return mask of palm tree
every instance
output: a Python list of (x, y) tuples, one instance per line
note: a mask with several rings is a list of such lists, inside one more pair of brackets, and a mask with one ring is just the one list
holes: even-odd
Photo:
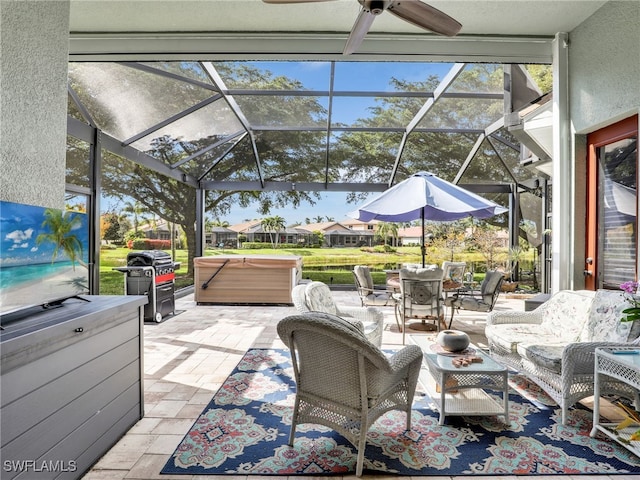
[(54, 243), (55, 246), (52, 257), (52, 263), (61, 254), (60, 249), (62, 249), (72, 263), (74, 271), (76, 261), (83, 266), (82, 257), (83, 247), (81, 242), (76, 235), (69, 233), (82, 224), (81, 217), (74, 212), (55, 209), (46, 209), (44, 213), (45, 219), (42, 224), (43, 227), (49, 227), (50, 233), (42, 233), (37, 236), (36, 241), (37, 246), (46, 241)]
[[(265, 232), (269, 232), (273, 248), (277, 248), (278, 238), (277, 233), (285, 228), (285, 220), (282, 216), (265, 217), (261, 222), (261, 226)], [(273, 233), (276, 233), (275, 240)]]
[(126, 203), (123, 211), (129, 213), (133, 218), (134, 231), (137, 235), (141, 221), (146, 221), (146, 215), (150, 212), (140, 202), (136, 201), (135, 203), (127, 202)]
[(386, 246), (387, 242), (387, 238), (390, 237), (397, 242), (398, 234), (398, 226), (396, 223), (386, 222), (379, 222), (376, 227), (376, 237), (381, 238)]
[(221, 220), (220, 218), (216, 217), (217, 218), (213, 221), (211, 223), (212, 226), (224, 227), (226, 228), (230, 226), (230, 224), (229, 222), (225, 220)]

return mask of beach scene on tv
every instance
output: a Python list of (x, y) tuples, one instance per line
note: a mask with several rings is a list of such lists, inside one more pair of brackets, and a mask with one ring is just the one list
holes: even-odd
[(0, 313), (12, 312), (29, 306), (40, 305), (63, 298), (88, 292), (88, 248), (89, 244), (88, 215), (82, 211), (70, 210), (62, 210), (0, 201)]

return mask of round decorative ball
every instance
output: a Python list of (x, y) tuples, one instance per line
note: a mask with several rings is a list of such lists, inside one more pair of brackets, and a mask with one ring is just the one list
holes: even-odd
[(470, 345), (470, 339), (467, 333), (456, 330), (441, 330), (436, 338), (436, 343), (440, 345), (444, 351), (455, 352), (464, 350)]

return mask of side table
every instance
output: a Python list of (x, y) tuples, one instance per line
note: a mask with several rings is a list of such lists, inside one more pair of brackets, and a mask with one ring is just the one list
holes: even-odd
[[(509, 403), (508, 398), (509, 390), (507, 369), (477, 347), (471, 344), (470, 348), (475, 350), (474, 354), (482, 358), (482, 363), (473, 363), (466, 367), (456, 368), (453, 364), (456, 354), (439, 354), (432, 348), (435, 342), (433, 338), (423, 335), (409, 335), (410, 341), (420, 347), (423, 352), (423, 365), (419, 378), (420, 383), (435, 405), (439, 412), (439, 425), (444, 425), (445, 417), (453, 415), (461, 416), (503, 415), (505, 424), (509, 424)], [(502, 392), (502, 403), (495, 400), (484, 390), (493, 390)]]
[(616, 441), (636, 455), (640, 457), (640, 441), (630, 441), (631, 434), (640, 429), (640, 425), (633, 425), (616, 431), (616, 423), (600, 423), (600, 391), (601, 383), (606, 380), (601, 377), (607, 376), (625, 383), (640, 390), (640, 347), (628, 347), (614, 347), (596, 348), (595, 353), (594, 382), (593, 427), (590, 434), (593, 438), (599, 431)]

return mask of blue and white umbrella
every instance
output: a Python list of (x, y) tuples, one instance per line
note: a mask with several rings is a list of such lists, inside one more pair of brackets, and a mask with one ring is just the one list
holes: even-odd
[(366, 222), (374, 220), (389, 222), (406, 222), (420, 219), (422, 223), (422, 264), (425, 264), (424, 220), (439, 221), (453, 221), (470, 216), (477, 218), (487, 218), (509, 210), (491, 201), (427, 172), (419, 172), (385, 191), (377, 197), (367, 202), (354, 211), (346, 214), (351, 217)]

